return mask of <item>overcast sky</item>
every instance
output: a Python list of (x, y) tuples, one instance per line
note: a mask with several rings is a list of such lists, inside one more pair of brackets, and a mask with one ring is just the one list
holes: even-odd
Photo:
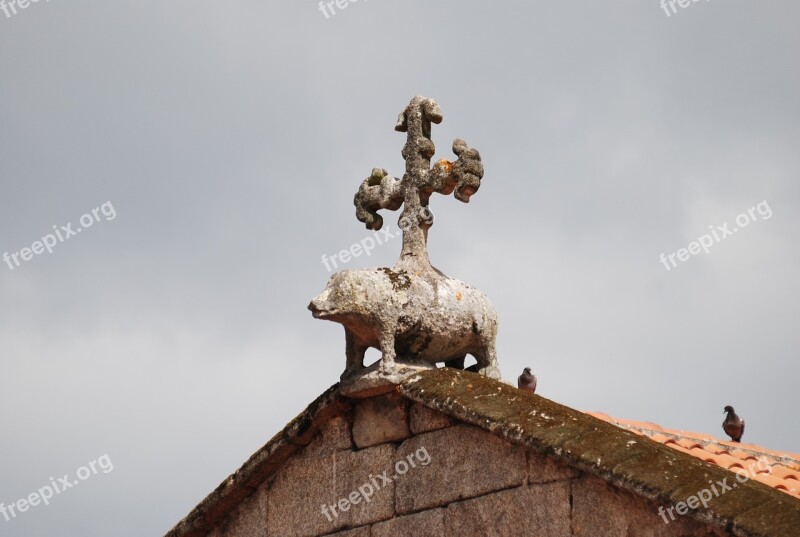
[[(404, 135), (393, 130), (397, 115), (417, 93), (439, 101), (445, 121), (432, 129), (438, 158), (451, 157), (451, 141), (459, 136), (481, 152), (486, 172), (480, 189), (469, 204), (435, 194), (429, 248), (433, 265), (487, 293), (499, 312), (498, 355), (504, 378), (512, 382), (525, 365), (538, 374), (540, 394), (568, 406), (722, 437), (723, 406), (730, 403), (748, 421), (744, 440), (777, 450), (800, 452), (798, 420), (800, 165), (800, 5), (795, 1), (701, 0), (665, 13), (657, 0), (514, 2), (360, 0), (326, 17), (315, 0), (245, 1), (97, 2), (51, 0), (0, 16), (0, 252), (10, 254), (0, 265), (0, 500), (7, 506), (78, 470), (87, 479), (7, 521), (0, 514), (0, 536), (138, 537), (163, 534), (337, 378), (344, 368), (344, 333), (339, 325), (313, 319), (306, 307), (331, 276), (321, 260), (371, 235), (355, 217), (352, 197), (373, 166), (401, 176)], [(402, 244), (397, 238), (346, 264), (346, 268), (392, 266)], [(714, 231), (708, 254), (688, 247)], [(58, 231), (51, 253), (35, 242)], [(79, 470), (106, 454), (104, 469)], [(384, 212), (385, 221), (396, 232), (398, 213)]]

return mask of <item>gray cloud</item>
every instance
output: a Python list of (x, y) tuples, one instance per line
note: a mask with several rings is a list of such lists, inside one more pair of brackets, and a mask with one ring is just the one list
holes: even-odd
[[(744, 441), (800, 453), (800, 432), (782, 425), (795, 406), (800, 292), (796, 276), (800, 108), (796, 3), (698, 2), (668, 18), (656, 2), (490, 3), (359, 1), (326, 21), (314, 1), (265, 4), (202, 2), (103, 4), (53, 1), (36, 3), (8, 19), (0, 12), (0, 252), (15, 252), (109, 200), (117, 215), (12, 270), (0, 263), (0, 405), (4, 410), (0, 465), (0, 501), (8, 504), (107, 452), (115, 470), (0, 526), (4, 535), (138, 536), (163, 533), (337, 378), (344, 365), (342, 328), (313, 320), (304, 307), (329, 278), (320, 256), (346, 248), (369, 233), (355, 220), (352, 196), (375, 165), (402, 175), (402, 135), (392, 130), (397, 114), (415, 93), (437, 98), (445, 121), (433, 129), (438, 158), (449, 156), (453, 138), (462, 137), (482, 153), (487, 172), (480, 190), (468, 205), (436, 195), (430, 257), (437, 267), (486, 291), (500, 312), (499, 357), (507, 380), (528, 364), (538, 374), (541, 394), (572, 407), (721, 436), (722, 406), (733, 403), (749, 424)], [(658, 259), (765, 199), (775, 213), (667, 272)], [(349, 263), (347, 268), (393, 265), (401, 247), (396, 239)]]

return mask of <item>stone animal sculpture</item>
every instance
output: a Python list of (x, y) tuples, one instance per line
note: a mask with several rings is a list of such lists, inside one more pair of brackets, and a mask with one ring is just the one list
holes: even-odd
[(361, 371), (366, 350), (371, 347), (382, 351), (380, 371), (389, 374), (395, 366), (396, 357), (405, 363), (425, 362), (430, 363), (444, 362), (448, 366), (463, 368), (465, 356), (469, 353), (476, 358), (479, 373), (499, 378), (495, 348), (497, 317), (494, 307), (480, 291), (457, 280), (442, 277), (433, 281), (402, 271), (396, 272), (388, 268), (342, 271), (332, 276), (325, 290), (310, 303), (309, 307), (314, 317), (339, 322), (344, 326), (346, 337), (346, 367), (343, 378)]

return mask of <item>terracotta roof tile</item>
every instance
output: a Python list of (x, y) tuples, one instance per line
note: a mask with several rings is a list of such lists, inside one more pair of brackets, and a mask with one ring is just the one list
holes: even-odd
[(667, 444), (672, 448), (682, 452), (685, 453), (692, 455), (691, 450), (687, 449), (682, 446), (678, 444)]
[(711, 453), (718, 454), (730, 454), (730, 450), (724, 447), (712, 444), (707, 445), (705, 449)]
[(616, 424), (613, 418), (607, 414), (598, 412), (586, 412), (590, 415), (599, 419), (601, 419), (608, 422)]
[(744, 460), (756, 460), (758, 458), (751, 454), (740, 449), (735, 449), (730, 452), (730, 455), (739, 459)]
[(692, 455), (696, 456), (701, 459), (712, 464), (722, 467), (724, 465), (719, 461), (713, 456), (709, 456), (707, 455), (704, 457), (700, 457), (698, 454), (694, 453)]
[(741, 460), (731, 455), (725, 454), (719, 454), (715, 456), (717, 464), (727, 469), (731, 470), (734, 468), (746, 469), (745, 468)]
[(671, 438), (661, 434), (657, 433), (653, 435), (650, 438), (660, 443), (664, 443)]
[(687, 438), (681, 438), (677, 439), (676, 443), (681, 446), (689, 450), (696, 447), (698, 448), (702, 448), (702, 444), (699, 443), (695, 440)]
[(779, 465), (771, 468), (771, 474), (782, 479), (798, 481), (796, 482), (800, 483), (800, 476), (797, 471)]
[(771, 450), (754, 444), (744, 443), (736, 443), (716, 438), (708, 434), (666, 429), (654, 423), (618, 419), (603, 413), (590, 412), (589, 414), (624, 429), (647, 436), (659, 443), (730, 471), (739, 473), (800, 500), (800, 454)]
[(659, 432), (663, 431), (663, 428), (658, 425), (651, 422), (636, 422), (632, 421), (627, 423), (629, 426), (652, 431)]

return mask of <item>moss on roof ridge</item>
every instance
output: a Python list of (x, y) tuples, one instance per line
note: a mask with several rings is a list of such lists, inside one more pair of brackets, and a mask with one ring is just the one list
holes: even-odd
[[(536, 395), (525, 392), (498, 381), (469, 372), (446, 368), (440, 368), (415, 374), (400, 385), (400, 392), (410, 399), (559, 460), (566, 464), (599, 477), (619, 487), (663, 504), (674, 504), (709, 487), (709, 481), (733, 480), (729, 471), (663, 445), (646, 437)], [(689, 512), (698, 519), (744, 536), (797, 537), (800, 533), (800, 501), (760, 483), (750, 480), (731, 491), (714, 498), (705, 510), (702, 506)]]

